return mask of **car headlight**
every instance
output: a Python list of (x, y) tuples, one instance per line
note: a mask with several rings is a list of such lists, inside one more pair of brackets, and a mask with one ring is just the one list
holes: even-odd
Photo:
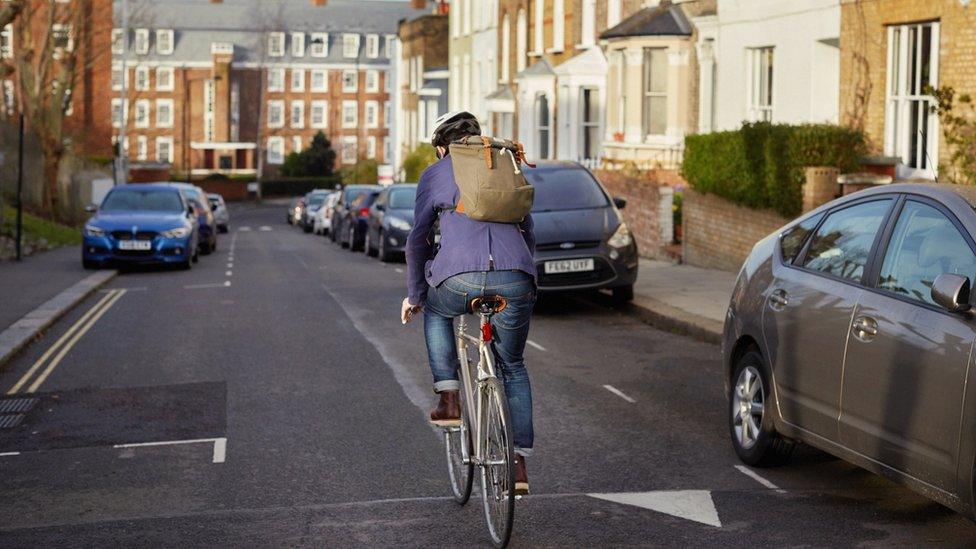
[(85, 236), (96, 237), (100, 237), (105, 236), (106, 232), (105, 230), (90, 224), (84, 226), (84, 232)]
[(616, 248), (623, 248), (629, 246), (632, 242), (632, 237), (628, 227), (627, 227), (625, 223), (621, 222), (614, 234), (608, 241), (609, 246)]
[(400, 218), (391, 217), (389, 222), (391, 227), (398, 230), (407, 231), (411, 230), (411, 226), (409, 222)]
[(179, 227), (170, 230), (164, 231), (160, 234), (166, 238), (183, 238), (189, 235), (191, 231), (191, 229), (187, 227)]

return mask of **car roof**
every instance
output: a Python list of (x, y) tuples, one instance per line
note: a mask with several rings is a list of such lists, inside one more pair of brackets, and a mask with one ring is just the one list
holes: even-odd
[(398, 183), (396, 184), (392, 184), (386, 187), (388, 188), (392, 190), (392, 189), (405, 188), (411, 188), (416, 189), (418, 184), (414, 183)]
[(859, 197), (890, 193), (900, 193), (917, 194), (947, 201), (960, 198), (964, 200), (972, 208), (976, 208), (976, 187), (965, 185), (960, 185), (941, 183), (917, 182), (913, 183), (898, 183), (876, 186), (847, 196), (855, 196)]
[(174, 187), (168, 183), (137, 183), (133, 184), (129, 184), (117, 185), (112, 188), (112, 190), (142, 189), (157, 190), (174, 190)]
[(344, 186), (343, 190), (350, 190), (371, 189), (377, 189), (382, 188), (378, 185), (368, 184), (352, 184)]
[(536, 167), (535, 169), (549, 169), (568, 168), (585, 169), (582, 165), (577, 162), (564, 160), (539, 160), (534, 163)]

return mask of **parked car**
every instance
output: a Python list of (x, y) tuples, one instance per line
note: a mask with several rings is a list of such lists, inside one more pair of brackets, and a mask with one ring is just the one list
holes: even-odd
[(341, 196), (340, 192), (336, 191), (329, 194), (322, 206), (315, 214), (313, 224), (313, 230), (314, 234), (323, 235), (327, 234), (331, 226), (331, 221), (335, 206)]
[(611, 289), (615, 303), (621, 303), (632, 300), (634, 283), (638, 273), (638, 259), (637, 246), (619, 211), (627, 205), (623, 198), (611, 199), (599, 181), (585, 168), (575, 162), (557, 161), (541, 161), (535, 169), (527, 168), (524, 172), (528, 181), (536, 188), (532, 213), (536, 243), (535, 258), (537, 266), (539, 291), (552, 291), (594, 289)]
[(305, 196), (305, 205), (300, 220), (300, 224), (304, 232), (308, 233), (312, 232), (314, 224), (314, 216), (324, 203), (331, 191), (317, 189), (309, 192)]
[[(348, 245), (348, 235), (349, 226), (346, 222), (348, 218), (359, 218), (356, 216), (350, 216), (349, 213), (353, 202), (357, 201), (361, 196), (380, 191), (381, 187), (377, 185), (348, 185), (341, 190), (342, 196), (335, 206), (329, 235), (333, 242), (339, 242), (344, 246)], [(359, 235), (361, 239), (365, 231), (360, 231)], [(365, 215), (368, 215), (368, 206)]]
[(175, 264), (188, 270), (198, 258), (199, 226), (197, 213), (187, 197), (179, 189), (163, 184), (118, 185), (108, 193), (100, 206), (89, 206), (88, 210), (95, 213), (83, 228), (82, 260), (84, 268), (95, 269), (112, 262), (125, 264), (142, 263), (156, 263)]
[(976, 339), (971, 288), (976, 271), (976, 188), (944, 185), (895, 185), (874, 188), (836, 200), (799, 218), (757, 244), (740, 271), (726, 317), (723, 350), (730, 436), (737, 455), (750, 465), (774, 465), (786, 462), (797, 441), (805, 442), (873, 472), (889, 477), (947, 506), (973, 517), (976, 462), (976, 395), (966, 389), (976, 383), (972, 351)]
[(300, 197), (295, 197), (291, 202), (288, 209), (286, 220), (290, 225), (295, 225), (301, 217), (304, 206), (304, 196)]
[(343, 232), (338, 235), (343, 238), (342, 246), (352, 251), (358, 251), (364, 249), (368, 219), (371, 207), (379, 194), (380, 190), (372, 190), (362, 194), (350, 203), (350, 207), (346, 210), (344, 219), (342, 221)]
[(220, 233), (228, 233), (229, 217), (229, 211), (223, 198), (220, 194), (212, 193), (207, 194), (207, 195), (218, 229)]
[(199, 227), (199, 241), (200, 253), (207, 255), (217, 250), (217, 235), (218, 231), (217, 224), (215, 217), (206, 194), (200, 187), (186, 183), (169, 183), (169, 185), (180, 189), (189, 201), (198, 217)]
[(413, 224), (415, 200), (417, 188), (417, 184), (396, 184), (385, 188), (379, 193), (372, 205), (366, 223), (364, 250), (367, 255), (376, 256), (383, 262), (389, 261), (394, 254), (398, 255), (404, 253), (406, 241)]

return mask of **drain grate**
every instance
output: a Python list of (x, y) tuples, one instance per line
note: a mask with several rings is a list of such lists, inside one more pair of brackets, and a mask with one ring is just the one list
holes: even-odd
[(0, 414), (17, 413), (25, 413), (32, 409), (39, 400), (36, 398), (9, 398), (5, 399), (0, 399)]
[(0, 429), (10, 429), (18, 426), (22, 422), (25, 417), (25, 414), (7, 414), (3, 415), (0, 415)]

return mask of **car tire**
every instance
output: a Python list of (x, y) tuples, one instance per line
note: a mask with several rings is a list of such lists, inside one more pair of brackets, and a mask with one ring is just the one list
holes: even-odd
[(734, 367), (732, 377), (732, 384), (727, 407), (730, 435), (734, 449), (740, 460), (750, 466), (763, 467), (771, 467), (786, 464), (793, 452), (797, 443), (784, 437), (775, 430), (772, 418), (773, 399), (770, 390), (772, 386), (767, 367), (761, 355), (755, 351), (749, 351), (739, 358)]
[(329, 237), (332, 242), (335, 243), (337, 242), (336, 233), (338, 229), (338, 225), (337, 224), (334, 231), (330, 226), (329, 235)]
[(377, 252), (377, 257), (381, 262), (386, 263), (390, 261), (390, 255), (386, 247), (386, 239), (381, 230), (378, 234), (379, 242)]
[(209, 241), (203, 243), (199, 245), (198, 249), (198, 253), (204, 255), (209, 255), (211, 252), (211, 245)]
[(351, 224), (347, 233), (347, 246), (348, 250), (352, 252), (356, 251), (355, 240), (355, 226)]
[(364, 246), (364, 251), (367, 256), (371, 257), (375, 257), (377, 254), (377, 249), (372, 245), (372, 241), (369, 229), (367, 229), (365, 237)]
[(218, 240), (215, 235), (210, 245), (210, 253), (216, 252), (218, 247)]
[(100, 263), (90, 260), (83, 260), (83, 268), (87, 270), (96, 270), (100, 268)]
[(219, 232), (225, 234), (229, 232), (229, 229), (227, 225), (226, 224), (224, 225), (219, 225), (218, 228)]
[(612, 298), (614, 306), (622, 306), (632, 301), (634, 297), (634, 289), (632, 284), (627, 286), (617, 287), (612, 289)]

